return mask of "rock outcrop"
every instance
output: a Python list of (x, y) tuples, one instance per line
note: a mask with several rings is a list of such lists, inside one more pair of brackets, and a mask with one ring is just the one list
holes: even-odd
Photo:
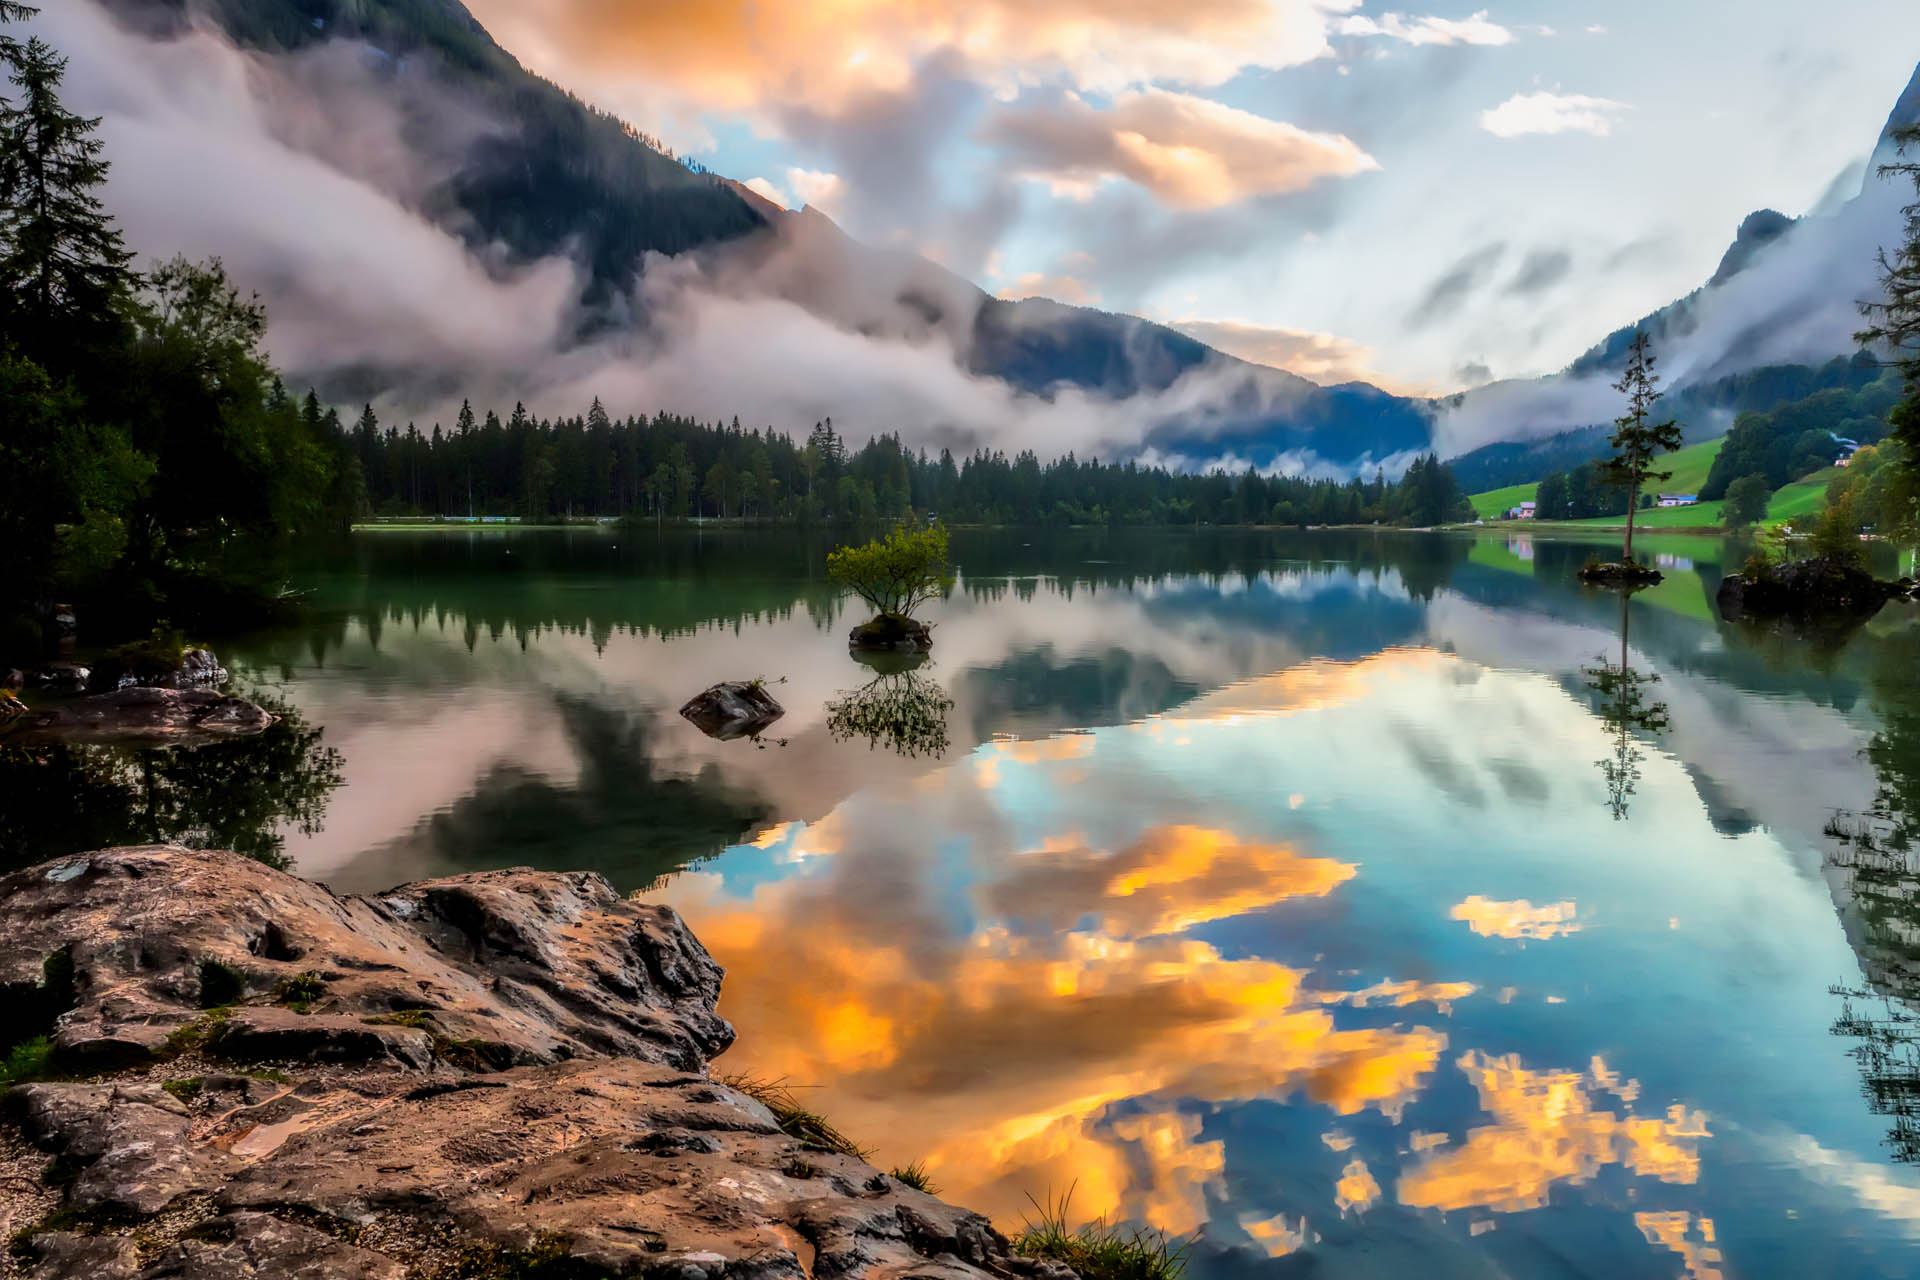
[(1905, 590), (1901, 584), (1881, 581), (1853, 564), (1829, 558), (1815, 557), (1768, 567), (1765, 572), (1731, 574), (1722, 579), (1716, 599), (1721, 615), (1730, 619), (1813, 619), (1836, 616), (1867, 617)]
[(383, 1280), (532, 1276), (974, 1280), (987, 1275), (1072, 1280), (1063, 1267), (1018, 1257), (984, 1219), (906, 1186), (844, 1150), (816, 1146), (763, 1103), (707, 1072), (734, 1033), (715, 1012), (722, 972), (671, 909), (623, 899), (600, 876), (511, 870), (416, 883), (369, 897), (346, 897), (234, 855), (149, 845), (66, 858), (0, 878), (0, 1007), (11, 1039), (44, 1031), (52, 1038), (51, 1078), (15, 1086), (0, 1099), (13, 1147), (39, 1163), (36, 1215), (17, 1231), (9, 1265), (32, 1280), (289, 1277)]
[(117, 744), (148, 746), (193, 745), (259, 733), (272, 725), (275, 717), (250, 701), (202, 688), (179, 689), (132, 686), (111, 692), (36, 707), (9, 721), (9, 741)]
[(710, 737), (720, 740), (729, 740), (756, 735), (784, 716), (784, 708), (773, 696), (763, 681), (717, 683), (696, 695), (680, 708), (680, 714)]
[[(123, 663), (104, 673), (111, 676), (115, 688), (148, 687), (175, 689), (212, 688), (226, 683), (230, 675), (212, 651), (201, 646), (182, 651), (177, 663), (155, 667), (138, 663)], [(96, 683), (103, 672), (95, 671)]]
[(925, 652), (932, 647), (932, 628), (927, 624), (895, 614), (881, 614), (854, 627), (849, 634), (849, 647), (857, 651)]
[(1594, 562), (1583, 566), (1576, 574), (1579, 581), (1588, 585), (1616, 589), (1636, 589), (1660, 583), (1665, 576), (1658, 570), (1640, 563)]

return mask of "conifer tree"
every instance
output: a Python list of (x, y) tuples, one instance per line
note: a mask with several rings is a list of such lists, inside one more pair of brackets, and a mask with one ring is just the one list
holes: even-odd
[(1855, 336), (1863, 345), (1883, 347), (1903, 378), (1904, 398), (1889, 411), (1890, 434), (1901, 446), (1895, 483), (1889, 488), (1889, 525), (1909, 529), (1915, 522), (1915, 508), (1920, 505), (1920, 161), (1909, 157), (1910, 150), (1920, 146), (1920, 124), (1895, 132), (1898, 161), (1880, 167), (1882, 176), (1907, 177), (1914, 184), (1916, 199), (1903, 208), (1903, 241), (1890, 253), (1883, 247), (1878, 255), (1883, 297), (1861, 307), (1869, 325)]
[(6, 56), (9, 79), (19, 92), (0, 105), (0, 253), (0, 301), (10, 333), (33, 339), (33, 346), (56, 350), (60, 339), (109, 321), (115, 304), (132, 286), (131, 257), (97, 194), (108, 173), (101, 140), (93, 133), (100, 121), (67, 111), (58, 97), (67, 62), (36, 35)]
[(1672, 472), (1655, 470), (1654, 461), (1659, 454), (1679, 448), (1683, 440), (1679, 424), (1671, 419), (1658, 423), (1650, 421), (1653, 409), (1664, 393), (1658, 390), (1659, 376), (1653, 371), (1656, 363), (1647, 335), (1639, 331), (1629, 346), (1627, 367), (1614, 389), (1628, 396), (1628, 412), (1616, 420), (1616, 429), (1609, 441), (1614, 453), (1601, 468), (1608, 483), (1629, 489), (1623, 563), (1633, 564), (1634, 519), (1641, 488), (1648, 482), (1668, 479)]

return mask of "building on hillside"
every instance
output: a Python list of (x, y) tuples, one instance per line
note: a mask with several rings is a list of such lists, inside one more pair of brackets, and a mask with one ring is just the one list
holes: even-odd
[(1682, 507), (1698, 504), (1698, 494), (1659, 494), (1656, 505), (1661, 508), (1674, 507)]
[(1530, 519), (1534, 518), (1536, 513), (1536, 503), (1532, 501), (1525, 501), (1507, 510), (1506, 518), (1515, 520)]

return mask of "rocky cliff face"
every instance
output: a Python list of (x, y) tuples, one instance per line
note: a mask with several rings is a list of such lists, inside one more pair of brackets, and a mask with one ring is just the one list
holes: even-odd
[(734, 1033), (714, 1012), (722, 972), (671, 909), (621, 899), (599, 875), (502, 871), (411, 884), (370, 898), (345, 897), (234, 855), (150, 845), (81, 855), (0, 877), (0, 1007), (10, 1040), (46, 1032), (52, 1045), (46, 1076), (0, 1097), (0, 1227), (14, 1242), (2, 1269), (37, 1280), (476, 1277), (920, 1277), (965, 1280), (986, 1275), (1072, 1280), (1064, 1268), (1017, 1257), (984, 1219), (908, 1187), (853, 1155), (791, 1135), (768, 1106), (707, 1073)]

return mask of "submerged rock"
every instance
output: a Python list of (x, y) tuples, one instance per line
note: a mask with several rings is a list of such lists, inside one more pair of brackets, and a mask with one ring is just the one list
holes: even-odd
[(1769, 567), (1762, 573), (1729, 575), (1722, 580), (1716, 600), (1721, 615), (1729, 619), (1786, 619), (1813, 620), (1832, 617), (1868, 617), (1888, 601), (1904, 593), (1900, 584), (1881, 581), (1854, 565), (1833, 558), (1815, 557)]
[(209, 688), (225, 684), (230, 675), (210, 650), (203, 648), (193, 648), (183, 651), (177, 665), (167, 669), (155, 670), (130, 664), (116, 672), (113, 681), (116, 688), (149, 687), (174, 689)]
[(709, 736), (721, 740), (730, 740), (757, 734), (785, 715), (784, 709), (768, 689), (764, 681), (743, 682), (735, 681), (716, 684), (696, 695), (680, 708), (680, 714)]
[(151, 745), (191, 745), (260, 733), (273, 724), (276, 718), (250, 701), (209, 690), (133, 687), (35, 708), (11, 720), (8, 741)]
[(89, 686), (92, 674), (90, 667), (67, 661), (57, 661), (35, 670), (28, 677), (29, 681), (36, 686), (67, 692), (84, 692)]
[(853, 628), (849, 636), (850, 649), (871, 651), (896, 651), (909, 652), (930, 650), (932, 642), (930, 626), (917, 620), (894, 614), (882, 614)]
[(1658, 584), (1664, 580), (1664, 575), (1658, 570), (1646, 565), (1635, 563), (1606, 562), (1586, 564), (1576, 574), (1580, 581), (1589, 585), (1608, 587), (1640, 587)]
[[(14, 1038), (52, 1016), (57, 1068), (74, 1071), (140, 1061), (139, 1076), (17, 1085), (0, 1111), (45, 1156), (60, 1208), (16, 1236), (14, 1251), (35, 1280), (102, 1277), (563, 1275), (850, 1280), (1073, 1280), (1061, 1266), (1018, 1257), (984, 1218), (907, 1187), (853, 1155), (791, 1137), (764, 1103), (706, 1074), (733, 1032), (714, 1012), (722, 972), (671, 909), (621, 898), (601, 876), (509, 870), (420, 882), (368, 897), (347, 897), (232, 854), (147, 845), (61, 859), (0, 878), (0, 1009)], [(272, 1060), (273, 1069), (251, 1078), (218, 1065), (226, 1058)]]

